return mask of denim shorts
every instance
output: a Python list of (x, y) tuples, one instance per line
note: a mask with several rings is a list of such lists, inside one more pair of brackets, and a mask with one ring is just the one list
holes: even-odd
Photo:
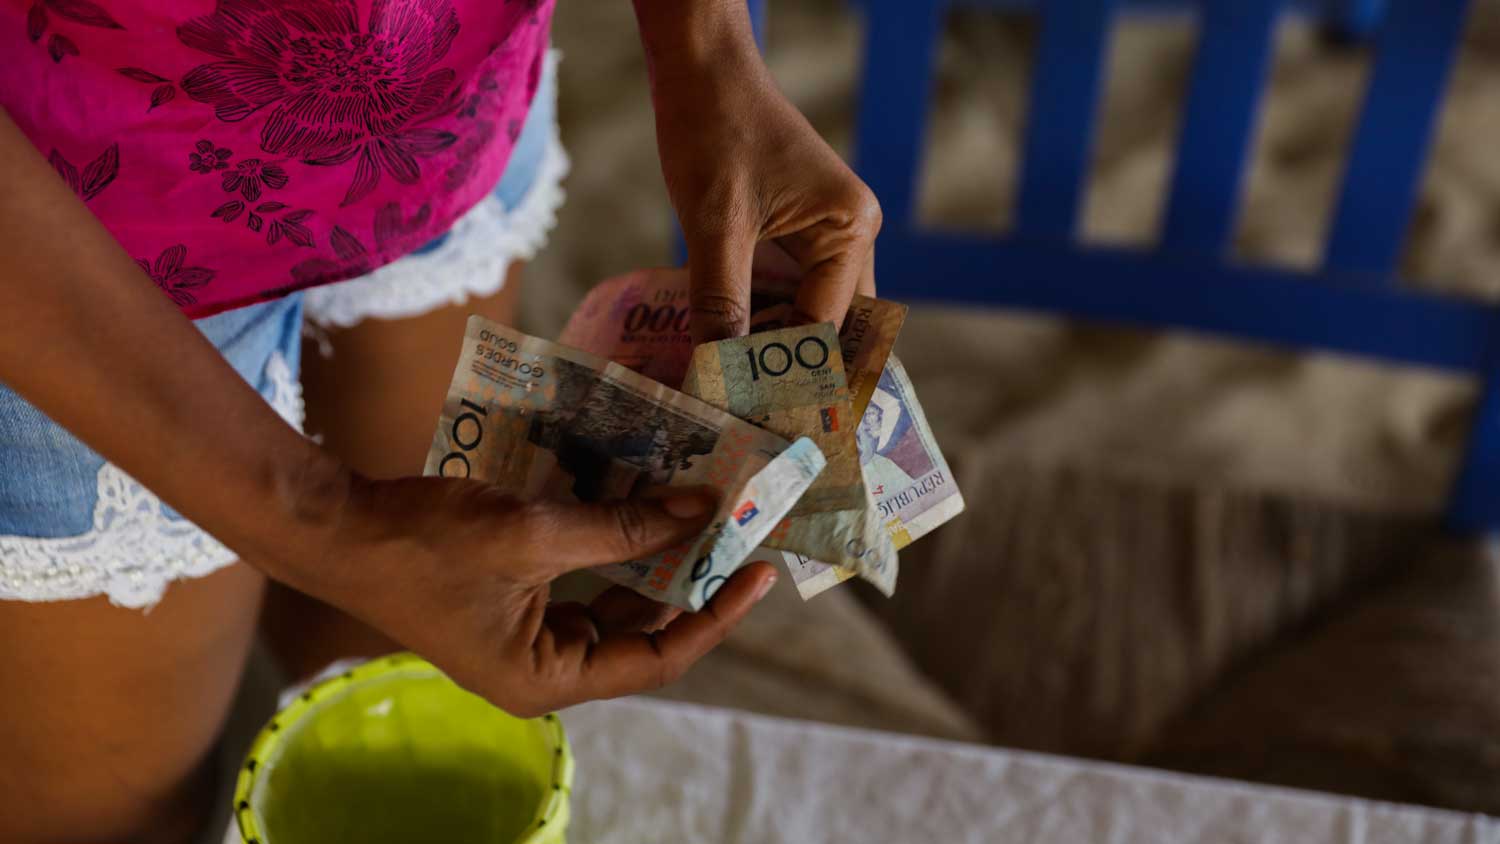
[[(156, 603), (173, 580), (206, 575), (235, 561), (235, 555), (0, 382), (0, 600), (44, 601), (80, 599), (106, 594), (115, 605), (144, 609)], [(196, 320), (195, 326), (288, 423), (300, 429), (303, 413), (299, 368), (303, 334), (310, 325), (348, 327), (368, 318), (401, 319), (499, 291), (510, 262), (529, 259), (544, 244), (562, 198), (560, 183), (569, 166), (558, 137), (556, 118), (556, 57), (554, 53), (497, 189), (443, 234), (415, 252), (364, 277)]]

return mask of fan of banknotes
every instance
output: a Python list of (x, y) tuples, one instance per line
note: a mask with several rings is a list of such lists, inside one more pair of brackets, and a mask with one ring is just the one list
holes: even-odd
[(469, 319), (462, 351), (427, 461), (426, 474), (483, 479), (521, 500), (553, 498), (606, 501), (665, 486), (712, 487), (721, 502), (709, 529), (696, 539), (652, 557), (599, 568), (600, 575), (655, 599), (690, 610), (700, 609), (736, 569), (754, 560), (779, 561), (789, 570), (804, 600), (857, 575), (892, 595), (897, 580), (897, 551), (963, 511), (964, 503), (893, 346), (908, 309), (885, 300), (857, 296), (842, 326), (790, 324), (794, 287), (769, 279), (757, 280), (749, 336), (694, 346), (689, 332), (688, 277), (685, 270), (655, 268), (616, 277), (592, 289), (555, 343), (476, 316)]

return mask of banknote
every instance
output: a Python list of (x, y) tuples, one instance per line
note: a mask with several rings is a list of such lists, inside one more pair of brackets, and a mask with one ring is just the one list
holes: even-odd
[[(874, 392), (907, 314), (907, 306), (892, 301), (856, 295), (852, 301), (839, 331), (839, 346), (849, 388), (851, 407), (856, 415), (863, 414)], [(797, 312), (791, 301), (795, 293), (795, 288), (766, 279), (752, 295), (750, 332), (757, 332), (797, 324)]]
[[(558, 341), (614, 361), (674, 388), (679, 386), (685, 376), (694, 345), (690, 332), (689, 283), (687, 270), (658, 268), (636, 271), (610, 279), (593, 288), (569, 320)], [(874, 390), (908, 311), (904, 304), (856, 295), (839, 330), (839, 344), (854, 413), (862, 414)], [(751, 303), (752, 331), (777, 329), (793, 322), (794, 283), (780, 278), (758, 277), (753, 281)]]
[(674, 388), (679, 387), (686, 373), (693, 347), (690, 324), (688, 275), (686, 269), (647, 269), (629, 273), (606, 280), (593, 288), (574, 312), (559, 337), (559, 342), (611, 360)]
[(832, 323), (788, 327), (700, 345), (694, 349), (683, 386), (685, 392), (782, 437), (809, 436), (828, 461), (824, 471), (764, 542), (767, 547), (794, 551), (856, 572), (889, 594), (893, 592), (897, 568), (896, 553), (863, 477), (856, 437), (859, 420), (851, 408), (836, 329)]
[[(564, 341), (617, 361), (673, 386), (680, 384), (691, 357), (692, 343), (689, 324), (687, 271), (680, 269), (647, 269), (612, 278), (595, 287), (569, 321), (563, 335)], [(901, 521), (899, 512), (882, 514), (899, 549), (964, 509), (904, 369), (896, 362), (892, 374), (885, 373), (893, 345), (906, 316), (906, 305), (857, 295), (840, 330), (839, 342), (851, 394), (851, 406), (862, 418), (868, 414), (876, 432), (880, 427), (872, 417), (878, 412), (881, 419), (907, 419), (896, 442), (906, 443), (906, 432), (913, 423), (951, 492), (928, 510), (913, 514), (911, 526)], [(755, 277), (751, 303), (753, 331), (779, 327), (793, 320), (790, 305), (795, 294), (795, 278), (785, 275)], [(755, 557), (784, 562), (804, 597), (810, 597), (854, 575), (854, 569), (830, 565), (805, 555), (761, 547)], [(891, 488), (888, 471), (872, 477), (887, 462), (871, 457), (861, 464), (869, 490)], [(893, 453), (899, 463), (921, 468), (921, 460), (912, 461), (908, 444)], [(899, 511), (900, 495), (893, 495), (885, 509)], [(878, 384), (881, 411), (870, 411), (870, 400), (876, 397)], [(861, 456), (876, 455), (876, 449), (861, 447)]]
[(753, 553), (754, 558), (774, 565), (778, 559), (790, 574), (802, 600), (808, 600), (854, 577), (854, 573), (849, 569), (831, 565), (794, 552), (760, 548)]
[[(903, 365), (895, 355), (891, 355), (856, 434), (863, 478), (874, 498), (881, 519), (896, 550), (905, 547), (963, 511), (963, 499), (935, 439)], [(783, 552), (783, 558), (803, 598), (808, 598), (848, 578), (847, 569), (818, 561), (815, 554)]]
[[(521, 500), (566, 499), (589, 501), (618, 499), (661, 486), (712, 487), (721, 502), (709, 529), (691, 541), (652, 557), (599, 568), (598, 573), (655, 599), (690, 610), (699, 610), (795, 505), (823, 469), (827, 461), (811, 439), (788, 440), (607, 360), (474, 316), (468, 320), (464, 345), (426, 463), (426, 474), (483, 479)], [(824, 548), (815, 545), (795, 549), (818, 557)]]

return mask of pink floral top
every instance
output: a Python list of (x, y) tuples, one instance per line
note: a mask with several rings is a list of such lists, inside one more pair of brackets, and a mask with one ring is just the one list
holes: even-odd
[(363, 274), (413, 250), (442, 232), (497, 184), (541, 77), (553, 0), (0, 0), (0, 103), (63, 178), (162, 289), (190, 316), (196, 317)]

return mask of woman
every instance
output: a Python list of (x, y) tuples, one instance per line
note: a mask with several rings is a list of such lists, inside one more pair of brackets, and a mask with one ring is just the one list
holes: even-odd
[[(466, 313), (509, 319), (527, 238), (549, 211), (531, 192), (547, 192), (550, 118), (545, 53), (550, 2), (530, 0), (0, 0), (0, 55), (7, 56), (0, 115), (0, 679), (0, 841), (187, 841), (201, 824), (212, 788), (205, 765), (240, 674), (267, 582), (276, 584), (268, 617), (280, 657), (300, 673), (337, 654), (380, 647), (381, 634), (428, 657), (462, 684), (520, 715), (667, 683), (714, 645), (768, 588), (775, 574), (761, 565), (743, 570), (704, 612), (683, 616), (613, 589), (590, 608), (547, 605), (548, 582), (567, 570), (643, 556), (702, 530), (713, 502), (697, 499), (519, 506), (465, 481), (416, 477)], [(880, 216), (872, 196), (776, 90), (754, 47), (744, 6), (736, 0), (635, 0), (649, 65), (663, 171), (689, 245), (696, 337), (710, 340), (744, 332), (754, 244), (773, 239), (806, 270), (797, 304), (808, 319), (840, 319), (856, 289), (873, 290), (872, 247)], [(296, 432), (298, 347), (304, 305), (323, 336), (304, 361), (309, 439)], [(422, 263), (453, 249), (471, 256), (500, 241), (509, 249), (441, 273)], [(359, 632), (325, 603), (380, 631)]]

